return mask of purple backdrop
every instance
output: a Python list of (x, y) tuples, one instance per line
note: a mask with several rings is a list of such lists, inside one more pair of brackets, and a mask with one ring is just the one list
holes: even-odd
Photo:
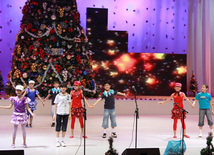
[[(86, 26), (86, 7), (107, 8), (109, 13), (108, 16), (108, 30), (119, 30), (128, 31), (128, 52), (143, 53), (163, 53), (186, 54), (187, 48), (187, 35), (188, 1), (184, 0), (134, 0), (136, 1), (130, 0), (107, 0), (92, 0), (88, 1), (84, 0), (77, 0), (78, 4), (78, 9), (80, 13), (81, 17), (81, 24), (85, 30)], [(0, 26), (3, 28), (0, 28), (0, 39), (3, 39), (0, 43), (0, 70), (2, 71), (2, 75), (4, 79), (4, 84), (7, 80), (7, 75), (10, 69), (11, 64), (9, 62), (12, 58), (11, 54), (13, 50), (16, 38), (16, 34), (18, 33), (21, 17), (22, 19), (22, 14), (21, 10), (26, 0), (9, 0), (5, 1), (1, 0), (0, 3)]]

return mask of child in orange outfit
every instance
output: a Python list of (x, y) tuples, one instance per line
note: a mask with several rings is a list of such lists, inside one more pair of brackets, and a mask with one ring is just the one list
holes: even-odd
[[(181, 83), (175, 83), (175, 88), (174, 86), (175, 92), (176, 93), (171, 94), (171, 96), (166, 100), (162, 102), (158, 102), (159, 104), (163, 104), (170, 101), (173, 97), (174, 101), (174, 103), (178, 104), (177, 105), (177, 106), (175, 105), (174, 106), (172, 110), (171, 109), (171, 113), (172, 117), (170, 118), (174, 119), (173, 128), (174, 133), (174, 137), (172, 138), (177, 138), (176, 134), (177, 126), (177, 120), (180, 119), (182, 124), (182, 126), (184, 130), (184, 135), (186, 138), (190, 138), (186, 133), (186, 126), (182, 116), (182, 110), (177, 107), (178, 106), (181, 108), (183, 108), (183, 99), (187, 99), (186, 100), (194, 109), (194, 106), (186, 96), (185, 93), (181, 92), (180, 92), (182, 85)], [(186, 117), (187, 116), (184, 116), (184, 120)], [(184, 122), (184, 127), (183, 125)], [(186, 114), (185, 112), (184, 114)]]

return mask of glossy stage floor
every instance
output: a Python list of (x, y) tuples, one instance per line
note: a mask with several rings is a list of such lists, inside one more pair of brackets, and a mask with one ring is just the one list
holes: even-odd
[[(83, 155), (83, 139), (80, 138), (80, 130), (79, 123), (80, 122), (76, 121), (75, 128), (75, 137), (72, 139), (69, 138), (70, 134), (70, 121), (69, 121), (67, 134), (65, 139), (66, 147), (56, 147), (55, 128), (50, 127), (50, 121), (51, 117), (47, 115), (37, 115), (34, 119), (34, 123), (32, 128), (27, 128), (27, 142), (28, 148), (24, 148), (25, 155), (58, 155), (62, 154), (79, 155)], [(172, 127), (172, 120), (169, 115), (140, 115), (138, 122), (138, 148), (159, 148), (161, 154), (163, 154), (169, 140), (173, 140), (172, 136), (173, 136)], [(86, 140), (86, 155), (103, 155), (109, 148), (108, 138), (104, 139), (101, 137), (103, 131), (101, 127), (102, 119), (102, 115), (89, 115), (87, 122), (87, 134), (88, 138)], [(125, 149), (131, 147), (132, 149), (135, 145), (135, 135), (133, 132), (133, 125), (134, 119), (133, 115), (117, 115), (117, 120), (118, 126), (116, 130), (118, 137), (114, 139), (113, 147), (121, 154)], [(185, 138), (187, 149), (185, 155), (199, 155), (202, 148), (206, 147), (206, 139), (209, 129), (206, 123), (203, 132), (203, 137), (198, 139), (198, 129), (197, 125), (198, 121), (198, 115), (189, 115), (186, 121), (187, 129), (187, 133), (190, 137), (190, 139)], [(10, 115), (0, 115), (0, 150), (11, 150), (11, 146), (13, 126), (10, 122)], [(16, 142), (16, 149), (22, 149), (22, 138), (21, 129), (19, 126)], [(178, 126), (178, 132), (177, 134), (178, 138), (174, 140), (179, 140), (181, 136), (181, 125), (179, 121)], [(107, 131), (109, 136), (112, 130), (108, 129)], [(81, 147), (77, 153), (77, 150), (81, 142)], [(130, 147), (131, 140), (132, 142)]]

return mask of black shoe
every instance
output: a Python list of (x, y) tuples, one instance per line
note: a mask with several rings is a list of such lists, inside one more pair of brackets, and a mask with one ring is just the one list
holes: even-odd
[(106, 138), (106, 133), (103, 133), (103, 134), (102, 138)]
[(112, 132), (111, 136), (113, 137), (111, 138), (117, 138), (117, 136), (115, 132)]
[(51, 127), (55, 127), (55, 123), (53, 122), (51, 125)]
[(32, 128), (32, 124), (28, 125), (31, 127), (29, 128)]
[(28, 127), (28, 125), (27, 123), (25, 127)]

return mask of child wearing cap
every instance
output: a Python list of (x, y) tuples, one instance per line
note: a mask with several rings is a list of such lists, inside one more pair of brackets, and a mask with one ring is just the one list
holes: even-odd
[[(75, 119), (78, 118), (79, 120), (82, 133), (82, 137), (83, 137), (87, 138), (88, 137), (84, 135), (84, 128), (83, 119), (84, 113), (83, 115), (84, 109), (82, 106), (81, 100), (83, 97), (83, 93), (81, 89), (80, 90), (81, 82), (79, 81), (75, 81), (74, 84), (74, 91), (73, 89), (70, 93), (70, 95), (72, 99), (71, 116), (72, 117), (71, 122), (71, 134), (70, 138), (73, 138), (74, 136), (74, 129)], [(87, 101), (85, 97), (84, 96), (84, 100), (86, 104), (90, 107), (91, 107)]]
[(11, 102), (9, 106), (0, 106), (1, 109), (11, 109), (14, 104), (14, 111), (12, 117), (11, 123), (15, 124), (14, 125), (13, 136), (11, 148), (15, 148), (15, 141), (18, 128), (19, 123), (20, 124), (22, 129), (23, 139), (23, 147), (25, 148), (27, 147), (26, 142), (26, 137), (25, 124), (26, 124), (28, 120), (27, 119), (28, 117), (26, 113), (26, 108), (30, 114), (34, 117), (36, 115), (32, 113), (32, 112), (28, 105), (28, 104), (30, 101), (30, 99), (22, 96), (24, 88), (22, 85), (17, 85), (15, 88), (15, 92), (17, 96), (13, 96), (8, 99), (11, 101)]
[[(36, 97), (37, 96), (42, 103), (44, 107), (45, 105), (42, 99), (39, 94), (38, 90), (34, 89), (34, 87), (35, 81), (31, 80), (29, 82), (29, 88), (26, 89), (24, 94), (23, 95), (24, 97), (27, 93), (27, 97), (30, 98), (31, 101), (28, 103), (28, 105), (32, 112), (37, 109), (36, 108), (37, 103), (35, 99)], [(29, 126), (32, 127), (32, 123), (33, 119), (32, 115), (28, 112), (27, 111), (27, 115), (31, 117), (30, 118)], [(26, 127), (28, 127), (28, 123), (26, 123)]]
[(202, 137), (202, 129), (204, 125), (204, 119), (205, 115), (206, 115), (208, 122), (208, 124), (210, 128), (210, 130), (212, 133), (213, 135), (213, 125), (212, 114), (214, 114), (212, 103), (212, 98), (210, 94), (208, 92), (207, 94), (208, 86), (209, 85), (203, 84), (201, 90), (202, 88), (202, 92), (198, 93), (195, 98), (195, 100), (193, 104), (194, 106), (196, 102), (199, 102), (199, 124), (198, 122), (199, 130), (199, 137)]
[[(166, 100), (161, 102), (157, 102), (160, 104), (163, 104), (170, 101), (173, 97), (174, 101), (174, 103), (176, 103), (171, 111), (171, 116), (172, 114), (171, 118), (174, 120), (173, 125), (173, 130), (174, 134), (173, 138), (177, 138), (176, 134), (177, 126), (177, 122), (179, 118), (181, 121), (182, 127), (184, 130), (184, 137), (189, 138), (190, 138), (186, 133), (186, 127), (185, 123), (183, 119), (182, 113), (182, 109), (179, 108), (183, 108), (183, 99), (187, 99), (186, 100), (193, 108), (194, 106), (191, 102), (186, 96), (185, 93), (184, 93), (180, 91), (182, 86), (182, 84), (180, 83), (175, 83), (175, 88), (174, 86), (175, 92), (176, 93), (172, 93), (170, 97)], [(186, 118), (186, 113), (184, 113), (184, 118)], [(184, 127), (183, 125), (184, 123)]]

